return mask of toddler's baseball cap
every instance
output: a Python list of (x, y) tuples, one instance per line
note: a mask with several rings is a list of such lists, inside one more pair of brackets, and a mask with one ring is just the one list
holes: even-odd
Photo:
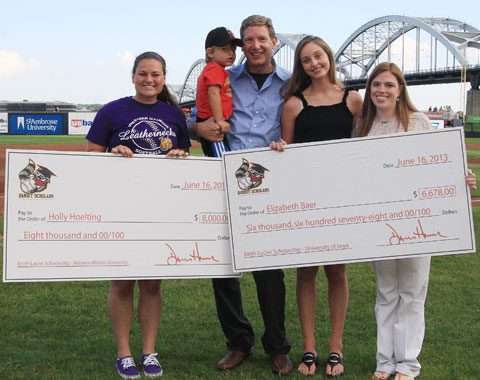
[(241, 39), (235, 38), (232, 32), (228, 29), (224, 27), (219, 27), (214, 29), (209, 32), (206, 38), (205, 45), (205, 49), (214, 46), (224, 46), (232, 42), (237, 46), (242, 47), (243, 43)]

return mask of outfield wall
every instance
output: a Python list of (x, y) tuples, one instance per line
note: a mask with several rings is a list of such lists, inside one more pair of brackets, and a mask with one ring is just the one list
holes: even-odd
[(8, 134), (8, 113), (0, 113), (0, 134)]
[(51, 113), (30, 113), (12, 112), (10, 113), (0, 113), (0, 134), (21, 135), (85, 135), (88, 133), (96, 114), (95, 112), (75, 112), (63, 113), (59, 112)]
[(96, 114), (95, 112), (69, 112), (68, 115), (68, 135), (86, 135), (88, 132), (91, 126)]

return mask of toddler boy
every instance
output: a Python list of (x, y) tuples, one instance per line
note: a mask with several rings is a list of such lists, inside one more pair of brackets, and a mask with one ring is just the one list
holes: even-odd
[[(230, 127), (228, 121), (233, 112), (232, 105), (232, 92), (230, 88), (230, 82), (228, 73), (225, 68), (234, 64), (236, 56), (235, 51), (237, 46), (243, 47), (243, 42), (239, 39), (235, 38), (232, 32), (224, 27), (218, 27), (208, 33), (205, 44), (207, 64), (198, 79), (197, 86), (196, 100), (197, 112), (197, 121), (203, 121), (213, 116), (215, 122), (224, 133), (228, 132)], [(227, 139), (224, 137), (223, 141), (218, 143), (208, 141), (201, 139), (202, 148), (205, 155), (211, 157), (221, 157), (224, 152), (229, 150)]]

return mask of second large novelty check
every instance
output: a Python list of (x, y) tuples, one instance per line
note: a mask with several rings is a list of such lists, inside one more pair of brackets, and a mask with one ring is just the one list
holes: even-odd
[(475, 252), (475, 243), (470, 198), (464, 177), (467, 169), (462, 129), (455, 128), (439, 131), (409, 133), (387, 136), (288, 146), (283, 154), (265, 149), (227, 153), (223, 159), (227, 189), (234, 271), (251, 271), (287, 267), (295, 267), (422, 256)]

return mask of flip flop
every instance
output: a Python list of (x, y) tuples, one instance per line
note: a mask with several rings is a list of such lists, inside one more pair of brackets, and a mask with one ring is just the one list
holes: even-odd
[(336, 353), (337, 352), (334, 352), (330, 353), (327, 360), (327, 364), (329, 364), (332, 370), (336, 365), (341, 364), (344, 368), (344, 372), (340, 373), (336, 375), (330, 375), (326, 374), (327, 378), (335, 378), (339, 377), (344, 376), (345, 373), (344, 358), (340, 357), (340, 354)]
[(387, 380), (391, 375), (391, 374), (381, 371), (378, 371), (374, 372), (372, 379), (375, 380)]
[[(311, 352), (305, 352), (303, 355), (301, 362), (305, 364), (307, 367), (309, 371), (312, 364), (315, 364), (316, 368), (315, 369), (314, 374), (316, 374), (318, 369), (318, 356)], [(306, 374), (307, 377), (310, 374)]]
[(397, 373), (394, 380), (415, 380), (415, 378), (411, 376), (405, 375), (399, 372), (397, 372)]

